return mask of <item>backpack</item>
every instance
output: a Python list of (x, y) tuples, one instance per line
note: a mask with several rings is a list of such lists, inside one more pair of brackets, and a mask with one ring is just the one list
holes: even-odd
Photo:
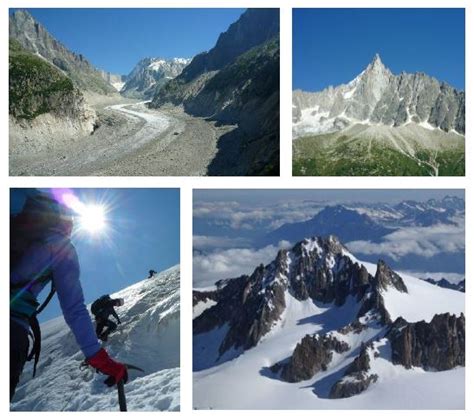
[[(49, 232), (63, 221), (61, 208), (58, 202), (44, 194), (39, 194), (32, 196), (28, 196), (20, 213), (10, 216), (10, 271), (17, 266), (27, 250), (35, 243), (40, 243), (45, 239)], [(41, 331), (37, 317), (52, 299), (56, 291), (50, 271), (46, 271), (35, 279), (35, 283), (51, 283), (50, 291), (44, 302), (40, 305), (27, 289), (34, 282), (24, 281), (10, 286), (10, 314), (28, 320), (31, 330), (30, 336), (34, 339), (31, 352), (27, 355), (27, 361), (31, 361), (34, 357), (33, 377), (35, 376), (41, 350)]]
[(109, 295), (103, 295), (92, 303), (91, 308), (91, 313), (95, 316), (96, 316), (100, 315), (105, 308), (107, 308), (111, 301), (111, 299)]

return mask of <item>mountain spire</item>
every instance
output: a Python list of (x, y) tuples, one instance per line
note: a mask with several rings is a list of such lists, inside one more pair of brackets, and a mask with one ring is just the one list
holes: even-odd
[(382, 61), (380, 56), (379, 53), (376, 53), (370, 64), (367, 66), (366, 71), (385, 72), (389, 73), (390, 72), (385, 66)]

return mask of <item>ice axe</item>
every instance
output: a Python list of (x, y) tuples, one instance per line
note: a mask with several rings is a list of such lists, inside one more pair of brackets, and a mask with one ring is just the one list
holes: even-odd
[[(126, 411), (127, 411), (126, 395), (125, 394), (124, 384), (123, 380), (120, 380), (117, 384), (118, 399), (119, 403), (119, 408), (121, 412)], [(145, 371), (139, 367), (135, 366), (131, 364), (124, 363), (124, 364), (127, 368), (127, 370), (135, 370), (143, 372)]]
[[(125, 381), (121, 380), (117, 383), (117, 388), (119, 405), (120, 411), (127, 411), (126, 394), (125, 396), (124, 382)], [(134, 370), (142, 372), (144, 372), (145, 371), (141, 368), (137, 366), (130, 364), (126, 363), (122, 363), (126, 366), (127, 370)], [(83, 362), (82, 362), (80, 366), (81, 370), (89, 367), (89, 366), (85, 361)], [(108, 380), (107, 378), (106, 383), (107, 385), (112, 386), (113, 384), (113, 380), (111, 384), (108, 384)]]

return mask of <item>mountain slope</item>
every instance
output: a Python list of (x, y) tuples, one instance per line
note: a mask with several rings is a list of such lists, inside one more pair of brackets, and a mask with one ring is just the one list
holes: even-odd
[(464, 175), (465, 93), (422, 73), (393, 75), (377, 55), (364, 71), (348, 84), (328, 88), (320, 92), (310, 93), (297, 90), (293, 94), (293, 132), (295, 157), (294, 174), (310, 175)]
[[(394, 272), (382, 261), (376, 265), (360, 262), (333, 237), (306, 239), (289, 250), (281, 250), (275, 260), (267, 266), (259, 266), (251, 276), (243, 276), (220, 283), (216, 289), (208, 292), (195, 292), (196, 306), (201, 313), (193, 321), (194, 393), (196, 408), (231, 409), (252, 409), (423, 408), (464, 408), (464, 295), (459, 292), (443, 289), (409, 276)], [(420, 404), (420, 394), (428, 399)]]
[(84, 56), (73, 53), (51, 35), (44, 26), (34, 20), (34, 18), (26, 10), (18, 10), (11, 15), (9, 21), (9, 36), (19, 42), (23, 48), (41, 57), (65, 73), (74, 83), (80, 89), (102, 94), (113, 94), (117, 92), (104, 78), (99, 70), (94, 67)]
[(87, 106), (82, 92), (75, 86), (71, 80), (55, 67), (40, 57), (25, 50), (17, 41), (10, 39), (9, 44), (9, 99), (10, 131), (10, 154), (20, 151), (26, 146), (32, 151), (37, 151), (48, 147), (49, 139), (30, 140), (37, 135), (45, 137), (50, 139), (65, 135), (70, 136), (78, 135), (87, 136), (93, 132), (97, 124), (97, 117), (95, 112)]
[(181, 74), (182, 70), (188, 65), (191, 60), (184, 58), (160, 59), (162, 58), (144, 58), (137, 64), (126, 78), (126, 82), (121, 90), (121, 94), (127, 97), (134, 98), (152, 98), (167, 82)]
[(168, 104), (183, 105), (185, 111), (192, 115), (206, 117), (221, 123), (238, 124), (238, 129), (231, 134), (220, 139), (218, 144), (219, 152), (209, 168), (209, 175), (261, 175), (276, 174), (279, 168), (278, 161), (279, 129), (279, 9), (248, 9), (226, 32), (221, 34), (214, 47), (210, 51), (197, 55), (178, 77), (171, 81), (155, 95), (150, 106), (156, 108)]
[[(124, 306), (116, 309), (122, 322), (117, 331), (110, 336), (106, 346), (111, 355), (121, 361), (137, 365), (145, 370), (145, 374), (131, 370), (129, 374), (130, 380), (125, 386), (129, 410), (141, 411), (179, 410), (180, 373), (179, 366), (180, 354), (179, 349), (180, 323), (180, 270), (178, 265), (157, 275), (152, 279), (144, 280), (110, 296), (124, 298)], [(36, 378), (31, 380), (31, 365), (26, 365), (21, 382), (11, 406), (11, 410), (58, 411), (118, 411), (117, 391), (103, 386), (104, 377), (89, 369), (84, 371), (79, 368), (84, 357), (76, 345), (64, 320), (60, 317), (42, 324), (43, 340), (42, 353)]]

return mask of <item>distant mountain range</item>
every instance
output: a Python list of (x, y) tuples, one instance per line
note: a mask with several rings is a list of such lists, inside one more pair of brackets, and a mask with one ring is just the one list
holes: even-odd
[(125, 78), (125, 83), (120, 91), (122, 95), (132, 98), (151, 98), (168, 82), (172, 79), (181, 74), (182, 70), (188, 65), (191, 60), (187, 58), (174, 58), (170, 59), (154, 58), (145, 58), (141, 60)]
[(452, 196), (447, 196), (439, 200), (433, 199), (423, 202), (406, 200), (395, 204), (363, 203), (358, 203), (343, 205), (327, 205), (312, 218), (306, 221), (285, 224), (265, 235), (260, 241), (261, 245), (275, 244), (282, 240), (286, 240), (294, 243), (304, 238), (307, 234), (326, 236), (332, 234), (337, 235), (345, 243), (356, 240), (380, 241), (382, 237), (402, 227), (416, 226), (427, 227), (438, 224), (444, 224), (453, 225), (456, 217), (464, 217), (464, 199)]
[[(355, 241), (363, 241), (375, 243), (380, 243), (392, 233), (405, 228), (416, 227), (429, 227), (437, 225), (446, 225), (456, 227), (459, 221), (464, 221), (465, 210), (464, 205), (464, 199), (452, 196), (448, 196), (439, 200), (433, 199), (423, 202), (409, 200), (394, 204), (381, 203), (357, 203), (342, 205), (326, 205), (309, 220), (284, 224), (276, 229), (256, 238), (256, 246), (263, 247), (270, 245), (276, 245), (283, 240), (293, 244), (303, 239), (306, 234), (326, 236), (336, 234), (345, 245)], [(396, 259), (380, 253), (357, 253), (362, 260), (374, 262), (380, 259), (391, 263), (400, 270), (423, 270), (433, 273), (441, 270), (445, 272), (464, 273), (464, 251), (453, 250), (440, 253), (433, 257), (427, 257), (414, 253), (409, 253)]]
[(377, 241), (382, 237), (394, 231), (393, 230), (377, 223), (366, 214), (360, 213), (353, 209), (347, 208), (341, 205), (326, 207), (308, 221), (286, 224), (267, 234), (262, 242), (263, 245), (272, 244), (281, 240), (285, 240), (293, 243), (302, 239), (306, 235), (316, 235), (326, 236), (331, 234), (338, 235), (342, 241), (347, 242), (357, 240), (368, 240)]
[(377, 54), (364, 71), (348, 84), (327, 88), (320, 92), (293, 91), (294, 174), (299, 175), (464, 175), (465, 93), (422, 73), (394, 75), (382, 62)]

